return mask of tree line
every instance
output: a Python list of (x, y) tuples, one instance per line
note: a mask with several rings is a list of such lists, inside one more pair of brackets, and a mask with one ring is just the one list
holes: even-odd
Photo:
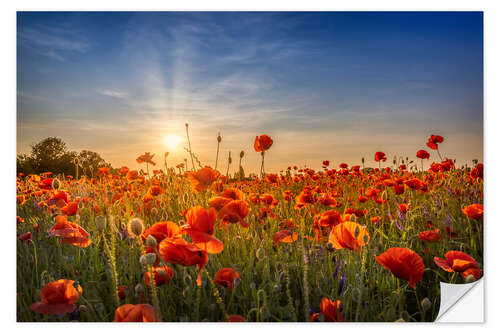
[(31, 151), (29, 154), (23, 153), (17, 155), (16, 163), (17, 167), (17, 174), (22, 173), (26, 175), (31, 174), (38, 174), (51, 171), (54, 174), (59, 174), (70, 175), (74, 177), (80, 177), (84, 175), (91, 178), (96, 173), (98, 168), (106, 166), (111, 167), (98, 153), (88, 150), (83, 150), (79, 152), (69, 150), (66, 144), (62, 139), (55, 137), (48, 137), (31, 146)]

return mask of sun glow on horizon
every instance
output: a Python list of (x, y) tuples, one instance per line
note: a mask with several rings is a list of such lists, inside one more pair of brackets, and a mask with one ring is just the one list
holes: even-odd
[(175, 134), (170, 133), (163, 138), (163, 142), (166, 147), (171, 151), (175, 150), (184, 139), (181, 137)]

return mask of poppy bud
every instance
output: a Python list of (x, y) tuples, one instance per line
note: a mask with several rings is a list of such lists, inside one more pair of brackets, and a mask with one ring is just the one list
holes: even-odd
[(326, 247), (328, 251), (332, 251), (334, 250), (333, 245), (332, 243), (328, 242), (326, 246)]
[(256, 252), (256, 256), (259, 261), (264, 259), (265, 257), (265, 250), (263, 248), (259, 248)]
[(141, 265), (146, 266), (147, 264), (147, 262), (146, 255), (142, 255), (139, 260), (141, 264)]
[(244, 153), (243, 149), (240, 153), (240, 158), (243, 158), (244, 157)]
[(229, 152), (228, 163), (231, 164), (232, 163), (231, 152)]
[(359, 288), (354, 288), (352, 292), (352, 299), (356, 302), (358, 303), (361, 302), (361, 292)]
[(155, 248), (157, 244), (156, 238), (151, 235), (149, 235), (146, 240), (146, 245), (151, 247)]
[(403, 311), (402, 313), (401, 311), (401, 317), (404, 321), (408, 322), (410, 320), (410, 316), (408, 312), (407, 311)]
[(61, 186), (61, 182), (58, 180), (60, 179), (54, 178), (52, 182), (52, 188), (56, 190), (60, 188)]
[(130, 220), (128, 224), (128, 233), (135, 237), (140, 235), (142, 232), (144, 228), (144, 226), (142, 220), (139, 218), (134, 218)]
[(474, 275), (471, 274), (467, 276), (465, 280), (466, 283), (471, 283), (476, 281), (476, 277), (475, 279)]
[(95, 218), (95, 223), (97, 231), (100, 232), (104, 231), (104, 230), (106, 227), (106, 217), (102, 215), (100, 215)]
[(217, 141), (220, 143), (222, 140), (222, 138), (219, 131), (217, 138)]
[(430, 300), (427, 297), (425, 298), (421, 301), (421, 306), (424, 312), (425, 312), (430, 309), (432, 305)]
[(156, 254), (154, 253), (148, 253), (144, 256), (146, 256), (146, 263), (149, 265), (153, 265), (156, 261)]
[(154, 206), (151, 210), (151, 214), (154, 216), (157, 216), (158, 214), (158, 209), (155, 207)]
[(281, 288), (279, 284), (275, 284), (273, 287), (273, 291), (276, 293), (277, 293), (279, 292)]
[(136, 296), (142, 295), (144, 292), (144, 287), (140, 283), (135, 286), (135, 292)]
[(104, 305), (101, 303), (99, 303), (95, 305), (95, 308), (96, 312), (101, 313), (104, 311)]
[(82, 304), (82, 305), (79, 306), (78, 309), (80, 312), (86, 312), (88, 310), (87, 306), (86, 306)]

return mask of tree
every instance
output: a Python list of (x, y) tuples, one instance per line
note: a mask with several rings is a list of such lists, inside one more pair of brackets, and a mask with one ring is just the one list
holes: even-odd
[(36, 144), (32, 145), (32, 149), (29, 158), (30, 164), (36, 173), (40, 173), (50, 171), (56, 174), (64, 173), (65, 174), (71, 174), (75, 173), (71, 169), (71, 163), (77, 153), (68, 151), (66, 144), (60, 138), (54, 137), (49, 137)]
[(104, 160), (98, 153), (92, 151), (86, 150), (82, 150), (77, 157), (80, 166), (83, 170), (79, 171), (80, 175), (85, 175), (89, 177), (96, 173), (98, 168), (107, 166), (108, 168), (112, 166)]
[[(97, 168), (104, 166), (110, 166), (98, 153), (87, 150), (83, 150), (79, 153), (73, 151), (69, 151), (65, 143), (62, 139), (55, 137), (49, 137), (32, 146), (30, 155), (24, 154), (18, 154), (17, 159), (17, 169), (18, 173), (30, 174), (34, 172), (38, 174), (49, 171), (55, 174), (62, 174), (76, 176), (75, 162), (79, 161), (80, 166), (88, 176), (94, 175)], [(80, 175), (83, 174), (82, 169), (80, 169)], [(94, 170), (93, 174), (91, 170)]]

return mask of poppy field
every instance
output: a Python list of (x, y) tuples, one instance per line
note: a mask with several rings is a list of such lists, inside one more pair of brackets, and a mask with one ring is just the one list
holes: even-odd
[(187, 162), (173, 167), (167, 164), (169, 155), (137, 154), (137, 164), (117, 168), (101, 167), (90, 177), (74, 177), (50, 173), (17, 175), (17, 320), (23, 322), (70, 321), (93, 322), (157, 321), (212, 322), (242, 321), (253, 322), (423, 322), (434, 321), (439, 311), (441, 282), (461, 284), (475, 281), (483, 276), (483, 164), (473, 160), (473, 166), (459, 166), (439, 150), (447, 144), (442, 136), (432, 135), (409, 157), (390, 157), (380, 151), (354, 165), (325, 159), (316, 169), (293, 166), (277, 173), (266, 172), (265, 157), (273, 153), (273, 142), (280, 139), (263, 134), (254, 138), (252, 154), (261, 154), (260, 174), (245, 176), (241, 166), (244, 153), (240, 154), (240, 172), (229, 174), (223, 161), (211, 166), (204, 166), (189, 148)]

